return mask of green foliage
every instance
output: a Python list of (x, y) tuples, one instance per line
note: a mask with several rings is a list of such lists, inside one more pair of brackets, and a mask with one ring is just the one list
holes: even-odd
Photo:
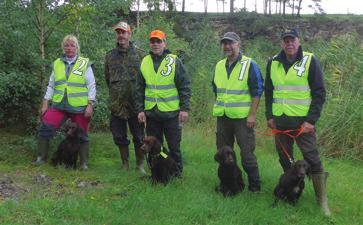
[(326, 151), (326, 155), (338, 156), (346, 158), (363, 158), (363, 113), (363, 79), (362, 75), (363, 69), (363, 58), (362, 43), (358, 36), (354, 35), (346, 35), (338, 38), (334, 39), (329, 42), (321, 41), (314, 45), (315, 51), (319, 58), (325, 74), (325, 78), (327, 89), (327, 101), (323, 111), (321, 121), (319, 122), (320, 132), (320, 143)]
[(214, 74), (214, 69), (217, 62), (222, 59), (219, 42), (215, 37), (215, 35), (209, 24), (205, 20), (193, 29), (198, 29), (198, 32), (191, 31), (188, 35), (191, 40), (190, 47), (191, 51), (189, 55), (186, 59), (186, 65), (191, 79), (192, 85), (191, 112), (193, 122), (201, 123), (209, 121), (212, 119), (212, 109), (215, 97), (212, 90), (212, 81)]
[(33, 74), (29, 74), (22, 72), (11, 71), (13, 72), (7, 73), (1, 72), (0, 75), (0, 119), (1, 123), (6, 124), (9, 126), (13, 125), (17, 125), (21, 127), (29, 129), (34, 128), (37, 121), (34, 120), (37, 116), (40, 103), (40, 99), (34, 96), (40, 96), (40, 92), (41, 88), (38, 83)]
[(188, 50), (188, 43), (184, 40), (176, 35), (173, 29), (174, 25), (173, 21), (165, 16), (161, 13), (150, 13), (143, 18), (140, 23), (140, 30), (134, 34), (133, 39), (136, 40), (136, 44), (147, 52), (149, 51), (149, 40), (150, 32), (157, 29), (163, 31), (166, 35), (167, 48), (174, 54), (179, 50), (184, 50), (184, 51)]

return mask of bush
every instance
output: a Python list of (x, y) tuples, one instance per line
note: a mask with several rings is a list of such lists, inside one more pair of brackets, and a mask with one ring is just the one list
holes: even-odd
[(38, 81), (33, 74), (28, 74), (21, 72), (13, 71), (9, 73), (1, 72), (0, 75), (0, 121), (8, 126), (16, 124), (18, 128), (19, 127), (25, 127), (29, 130), (33, 130), (37, 123), (38, 110), (40, 104), (41, 88)]

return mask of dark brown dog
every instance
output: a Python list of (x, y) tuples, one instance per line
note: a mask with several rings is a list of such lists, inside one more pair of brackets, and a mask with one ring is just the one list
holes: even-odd
[(65, 131), (65, 135), (66, 135), (65, 139), (61, 141), (56, 152), (54, 154), (52, 160), (52, 164), (55, 166), (63, 164), (67, 167), (65, 168), (73, 167), (71, 168), (76, 169), (77, 162), (80, 149), (81, 142), (81, 138), (83, 135), (83, 131), (76, 123), (72, 122), (66, 124), (64, 129)]
[(299, 160), (292, 164), (291, 168), (287, 170), (284, 174), (281, 175), (278, 185), (274, 188), (275, 202), (273, 203), (273, 207), (276, 207), (279, 199), (284, 201), (290, 204), (295, 205), (298, 201), (303, 191), (305, 185), (304, 180), (305, 176), (310, 176), (310, 166), (307, 161), (303, 160)]
[(168, 155), (163, 151), (160, 143), (155, 136), (148, 136), (144, 138), (144, 142), (141, 148), (146, 155), (147, 153), (147, 161), (151, 171), (151, 178), (153, 183), (161, 183), (165, 185), (169, 182), (171, 178), (177, 176), (178, 172), (178, 168), (175, 160)]
[(222, 193), (225, 197), (229, 196), (233, 196), (240, 192), (244, 189), (245, 185), (243, 181), (241, 171), (236, 162), (236, 157), (235, 153), (232, 148), (228, 146), (223, 146), (225, 147), (220, 148), (215, 155), (215, 160), (219, 163), (218, 172), (218, 176), (220, 180), (220, 185), (215, 190)]

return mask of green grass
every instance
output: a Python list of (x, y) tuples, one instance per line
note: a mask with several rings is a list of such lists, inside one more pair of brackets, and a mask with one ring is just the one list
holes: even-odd
[[(274, 209), (270, 207), (273, 201), (272, 191), (281, 172), (276, 155), (273, 149), (271, 140), (260, 141), (256, 150), (262, 177), (262, 194), (251, 194), (247, 190), (233, 198), (225, 198), (215, 192), (214, 188), (218, 183), (217, 166), (213, 158), (215, 151), (215, 137), (214, 128), (194, 129), (187, 126), (184, 130), (182, 147), (184, 155), (185, 167), (183, 178), (175, 180), (166, 186), (151, 184), (149, 180), (141, 178), (136, 171), (121, 171), (119, 155), (109, 133), (99, 133), (91, 135), (90, 170), (85, 172), (68, 170), (61, 168), (55, 169), (48, 165), (37, 167), (31, 166), (35, 144), (32, 138), (0, 131), (1, 136), (0, 167), (0, 182), (7, 177), (11, 178), (14, 185), (23, 189), (22, 193), (16, 199), (0, 199), (0, 224), (137, 224), (169, 224), (308, 224), (363, 224), (362, 206), (363, 182), (363, 169), (358, 162), (333, 159), (324, 159), (324, 164), (330, 175), (328, 182), (329, 203), (333, 214), (331, 218), (324, 217), (316, 204), (311, 182), (307, 181), (305, 190), (297, 206), (294, 207), (281, 203)], [(34, 182), (34, 176), (43, 174), (53, 179), (51, 185), (42, 185)], [(98, 185), (91, 185), (81, 188), (76, 186), (81, 181), (90, 182), (99, 181)], [(131, 153), (131, 165), (135, 165), (134, 156)], [(257, 139), (266, 138), (258, 134)]]

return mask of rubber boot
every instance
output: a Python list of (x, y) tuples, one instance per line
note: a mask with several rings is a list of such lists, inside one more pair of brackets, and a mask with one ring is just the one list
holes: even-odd
[(143, 165), (144, 155), (141, 149), (139, 148), (138, 147), (135, 151), (136, 161), (136, 170), (138, 170), (142, 175), (146, 175), (146, 173), (144, 169), (144, 163)]
[(38, 140), (38, 155), (36, 161), (35, 160), (34, 165), (39, 166), (45, 163), (47, 159), (49, 146), (49, 141), (50, 140), (39, 137)]
[(261, 184), (260, 179), (258, 166), (243, 166), (243, 168), (247, 174), (248, 176), (248, 181), (249, 185), (248, 186), (248, 190), (253, 193), (259, 193), (261, 190)]
[(329, 173), (324, 172), (322, 173), (316, 174), (312, 174), (312, 179), (313, 185), (315, 192), (316, 199), (321, 208), (326, 216), (330, 216), (331, 214), (330, 210), (328, 206), (328, 202), (326, 190), (326, 181), (328, 174)]
[(85, 142), (81, 143), (79, 155), (80, 157), (80, 169), (83, 170), (88, 170), (88, 162), (89, 146), (89, 142)]
[(129, 150), (127, 146), (120, 146), (119, 149), (122, 162), (122, 169), (127, 170), (129, 170), (129, 161), (128, 163), (129, 155)]

